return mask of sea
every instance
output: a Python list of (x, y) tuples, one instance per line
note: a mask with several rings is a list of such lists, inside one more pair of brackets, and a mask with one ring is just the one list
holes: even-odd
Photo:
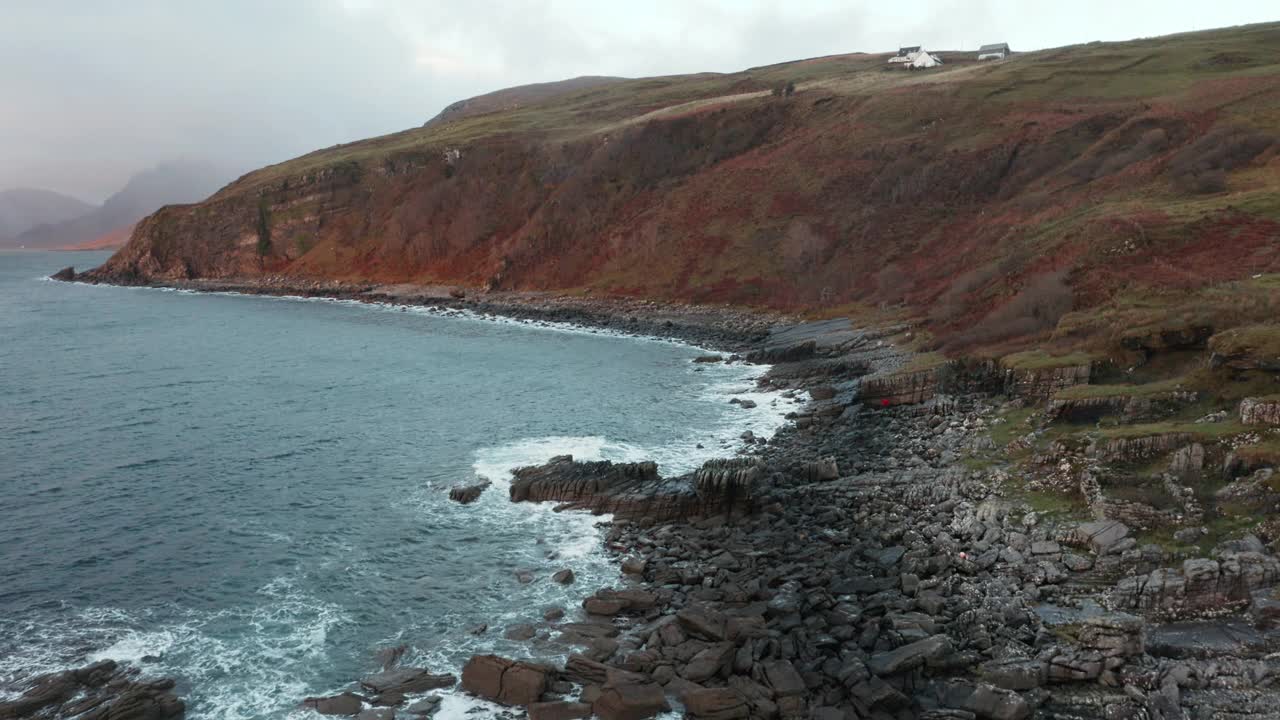
[[(148, 676), (175, 678), (191, 719), (313, 718), (298, 705), (304, 697), (350, 690), (355, 679), (379, 670), (378, 649), (405, 644), (408, 664), (456, 674), (475, 652), (554, 660), (565, 651), (549, 643), (504, 641), (504, 627), (541, 622), (545, 608), (564, 607), (575, 620), (583, 598), (600, 587), (626, 583), (603, 546), (605, 518), (508, 501), (510, 470), (568, 453), (578, 459), (655, 460), (663, 474), (677, 474), (740, 450), (744, 431), (767, 437), (780, 428), (793, 401), (755, 388), (761, 366), (692, 363), (704, 350), (678, 342), (415, 307), (53, 282), (45, 277), (65, 265), (95, 267), (107, 253), (0, 252), (0, 700), (12, 698), (26, 678), (103, 659), (132, 663)], [(440, 720), (487, 716), (494, 709), (455, 690), (444, 692)], [(476, 503), (464, 506), (448, 500), (448, 489), (482, 478), (494, 483)], [(574, 570), (576, 583), (562, 587), (549, 577), (562, 567)], [(755, 400), (754, 409), (729, 403), (733, 397)], [(520, 570), (533, 571), (533, 583), (517, 582)]]

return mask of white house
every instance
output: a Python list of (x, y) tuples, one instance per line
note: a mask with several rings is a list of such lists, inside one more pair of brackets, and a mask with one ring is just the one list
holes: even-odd
[(921, 50), (908, 66), (911, 70), (933, 68), (943, 64), (941, 58), (926, 51)]
[(977, 59), (980, 61), (991, 60), (1002, 60), (1008, 57), (1011, 53), (1008, 43), (992, 44), (984, 45), (980, 48)]
[(921, 46), (909, 46), (907, 47), (901, 47), (896, 56), (888, 60), (889, 64), (908, 64), (914, 61), (921, 51)]

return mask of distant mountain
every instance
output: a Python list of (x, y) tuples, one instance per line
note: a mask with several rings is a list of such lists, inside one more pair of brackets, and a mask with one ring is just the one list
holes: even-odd
[(94, 206), (77, 199), (51, 191), (25, 188), (0, 191), (0, 238), (12, 239), (40, 225), (59, 223), (81, 216), (93, 210)]
[(107, 199), (101, 207), (95, 208), (91, 206), (77, 217), (50, 222), (25, 230), (4, 244), (31, 248), (58, 248), (78, 245), (120, 231), (165, 205), (196, 202), (209, 196), (228, 180), (227, 174), (207, 163), (183, 162), (165, 164), (142, 172), (131, 178), (124, 188)]
[(624, 81), (627, 78), (604, 76), (582, 76), (565, 80), (525, 85), (504, 89), (456, 102), (448, 106), (423, 126), (427, 127), (436, 124), (488, 113), (512, 110), (524, 105), (534, 104), (558, 95)]
[(128, 225), (87, 241), (71, 245), (59, 246), (60, 250), (87, 251), (118, 250), (126, 244), (135, 225)]

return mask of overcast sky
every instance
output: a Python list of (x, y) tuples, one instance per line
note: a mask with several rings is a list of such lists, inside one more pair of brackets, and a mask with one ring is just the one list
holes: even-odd
[(141, 169), (180, 157), (207, 159), (237, 173), (325, 146), (417, 126), (455, 100), (508, 86), (587, 74), (637, 76), (705, 71), (731, 71), (792, 59), (856, 51), (881, 52), (916, 43), (937, 49), (974, 48), (985, 42), (1007, 41), (1016, 49), (1029, 50), (1097, 40), (1113, 40), (1280, 19), (1277, 0), (751, 0), (226, 0), (2, 0), (0, 20), (0, 187), (45, 187), (99, 202)]

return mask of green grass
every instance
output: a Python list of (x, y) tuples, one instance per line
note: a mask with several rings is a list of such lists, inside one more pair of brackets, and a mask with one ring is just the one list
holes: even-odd
[(1208, 531), (1193, 543), (1179, 543), (1173, 535), (1183, 527), (1168, 527), (1154, 528), (1148, 531), (1135, 533), (1134, 537), (1140, 545), (1154, 544), (1178, 557), (1184, 558), (1201, 556), (1220, 543), (1240, 536), (1254, 529), (1261, 519), (1254, 513), (1235, 514), (1229, 512), (1214, 514), (1206, 519), (1202, 526)]
[(1006, 421), (990, 426), (990, 437), (997, 448), (1004, 448), (1015, 440), (1021, 438), (1033, 429), (1027, 424), (1027, 420), (1037, 413), (1037, 409), (1032, 407), (1024, 407), (1003, 412), (998, 417)]
[(892, 374), (904, 374), (924, 371), (934, 369), (940, 367), (949, 361), (943, 354), (936, 352), (914, 354), (911, 359), (903, 366)]
[(1003, 357), (1000, 362), (1004, 367), (1015, 370), (1040, 370), (1083, 365), (1093, 362), (1097, 357), (1087, 353), (1079, 352), (1062, 355), (1052, 355), (1042, 350), (1037, 349), (1012, 354)]
[(1280, 324), (1255, 324), (1234, 328), (1217, 334), (1210, 339), (1210, 348), (1216, 353), (1229, 356), (1240, 356), (1263, 361), (1280, 362)]
[(1113, 397), (1147, 397), (1164, 394), (1185, 389), (1185, 382), (1181, 377), (1162, 381), (1135, 385), (1128, 384), (1110, 385), (1082, 385), (1065, 388), (1054, 395), (1054, 399), (1061, 400), (1074, 400)]
[[(1258, 443), (1242, 446), (1236, 449), (1236, 455), (1252, 466), (1271, 465), (1280, 468), (1280, 436), (1273, 435)], [(1275, 482), (1280, 482), (1280, 475), (1278, 475)]]
[(1198, 424), (1191, 422), (1165, 421), (1153, 423), (1134, 425), (1127, 425), (1103, 428), (1097, 432), (1105, 439), (1131, 439), (1176, 434), (1187, 434), (1198, 440), (1217, 440), (1248, 432), (1252, 429), (1235, 422), (1207, 423)]
[(1264, 347), (1275, 348), (1275, 343), (1280, 341), (1280, 326), (1270, 324), (1280, 313), (1280, 274), (1265, 274), (1258, 277), (1219, 283), (1191, 290), (1144, 287), (1133, 287), (1110, 298), (1104, 305), (1070, 313), (1061, 318), (1051, 338), (1056, 345), (1068, 344), (1104, 352), (1117, 351), (1123, 338), (1156, 336), (1163, 332), (1194, 327), (1208, 327), (1220, 330), (1248, 325), (1254, 329), (1244, 334), (1221, 332), (1215, 341), (1233, 349), (1244, 342), (1262, 342)]
[(1082, 498), (1077, 495), (1070, 495), (1021, 489), (1009, 493), (1010, 498), (1024, 503), (1038, 514), (1058, 518), (1083, 518), (1088, 516), (1088, 509)]

